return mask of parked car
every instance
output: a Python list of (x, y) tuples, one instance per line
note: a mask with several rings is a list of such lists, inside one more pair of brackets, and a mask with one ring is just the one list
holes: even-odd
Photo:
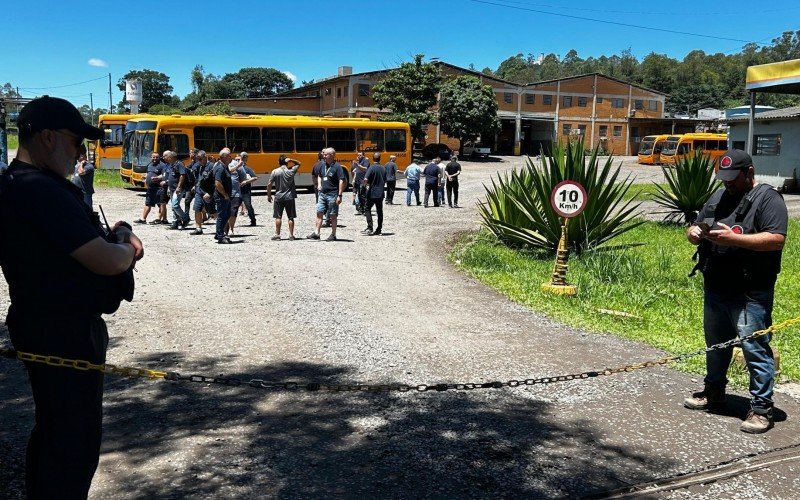
[(475, 158), (476, 157), (484, 158), (488, 158), (491, 153), (491, 149), (488, 147), (480, 143), (473, 144), (468, 144), (463, 147), (463, 155)]
[(425, 159), (429, 160), (433, 159), (437, 157), (441, 157), (445, 159), (449, 159), (452, 154), (451, 150), (446, 144), (440, 143), (432, 143), (425, 146), (422, 150), (422, 155)]

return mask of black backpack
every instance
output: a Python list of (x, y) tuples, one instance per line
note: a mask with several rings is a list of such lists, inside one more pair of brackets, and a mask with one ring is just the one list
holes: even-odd
[(195, 186), (197, 180), (193, 165), (189, 165), (191, 166), (185, 168), (185, 181), (184, 185), (186, 189), (190, 189)]

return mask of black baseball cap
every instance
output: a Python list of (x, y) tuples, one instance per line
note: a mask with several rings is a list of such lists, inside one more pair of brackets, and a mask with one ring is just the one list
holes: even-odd
[(18, 115), (18, 125), (20, 129), (27, 128), (30, 133), (36, 133), (45, 130), (52, 130), (67, 129), (80, 137), (92, 140), (97, 140), (103, 137), (103, 131), (86, 123), (77, 108), (68, 101), (63, 99), (47, 96), (42, 96), (31, 101), (24, 106)]
[(746, 170), (753, 165), (752, 158), (748, 154), (741, 150), (736, 149), (732, 149), (725, 152), (719, 161), (719, 167), (717, 172), (716, 179), (722, 181), (732, 181), (738, 177), (741, 170)]

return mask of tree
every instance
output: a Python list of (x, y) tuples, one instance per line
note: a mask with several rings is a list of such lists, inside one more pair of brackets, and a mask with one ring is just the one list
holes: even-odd
[(173, 88), (169, 83), (170, 77), (163, 73), (148, 69), (142, 70), (132, 70), (125, 74), (118, 82), (117, 86), (121, 91), (125, 92), (125, 80), (130, 79), (140, 79), (142, 87), (142, 102), (139, 108), (141, 112), (147, 112), (154, 104), (166, 104), (174, 102), (172, 94)]
[(12, 83), (6, 82), (0, 89), (0, 98), (20, 98), (21, 96), (11, 84)]
[(438, 66), (432, 63), (423, 63), (424, 54), (417, 54), (412, 62), (401, 63), (400, 67), (390, 72), (372, 88), (372, 97), (381, 110), (390, 110), (387, 119), (402, 121), (409, 123), (414, 141), (424, 140), (425, 135), (424, 128), (436, 121), (436, 114), (430, 110), (437, 102), (437, 96), (441, 83), (441, 76)]
[(243, 93), (243, 98), (259, 98), (268, 97), (292, 89), (294, 85), (292, 80), (284, 73), (274, 68), (255, 67), (251, 68), (242, 68), (238, 72), (226, 74), (222, 79), (223, 82), (240, 85)]
[(497, 116), (498, 106), (492, 87), (483, 84), (475, 77), (468, 75), (463, 75), (447, 82), (442, 86), (439, 102), (439, 118), (441, 129), (444, 133), (459, 140), (459, 151), (465, 140), (474, 140), (480, 135), (491, 135), (500, 130), (500, 122)]
[(527, 60), (521, 52), (516, 55), (508, 58), (501, 62), (495, 73), (497, 77), (505, 80), (520, 84), (530, 83), (534, 81), (534, 69), (529, 57)]
[(672, 93), (675, 85), (675, 70), (678, 64), (678, 61), (662, 54), (658, 54), (651, 52), (641, 61), (640, 68), (641, 82), (643, 86), (668, 94)]
[(103, 108), (97, 108), (92, 111), (89, 105), (81, 105), (78, 109), (82, 117), (87, 124), (96, 124), (98, 116), (107, 112), (107, 110)]

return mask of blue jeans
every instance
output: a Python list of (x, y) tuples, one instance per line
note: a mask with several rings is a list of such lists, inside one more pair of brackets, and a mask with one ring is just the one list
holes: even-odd
[(406, 196), (406, 204), (409, 205), (411, 204), (412, 191), (415, 196), (417, 204), (420, 204), (420, 184), (418, 180), (414, 181), (415, 180), (407, 180), (406, 185), (407, 183)]
[(90, 207), (94, 206), (93, 205), (93, 193), (90, 193), (84, 192), (84, 202)]
[(174, 223), (176, 224), (182, 221), (184, 222), (189, 220), (189, 216), (182, 208), (181, 204), (185, 195), (184, 191), (179, 192), (173, 192), (171, 197), (170, 204), (173, 212), (174, 218)]
[(217, 214), (216, 224), (215, 239), (220, 240), (224, 238), (225, 234), (224, 230), (230, 216), (231, 203), (229, 198), (227, 200), (215, 193), (214, 198)]
[[(728, 295), (717, 294), (706, 290), (704, 294), (704, 323), (705, 341), (708, 346), (727, 341), (737, 336), (742, 337), (771, 326), (774, 290), (752, 291)], [(765, 414), (774, 406), (772, 401), (775, 371), (773, 353), (769, 345), (770, 335), (765, 335), (743, 343), (742, 349), (750, 375), (751, 408), (757, 413)], [(727, 383), (726, 374), (731, 361), (733, 347), (706, 353), (707, 367), (706, 385), (717, 388), (724, 388)]]

